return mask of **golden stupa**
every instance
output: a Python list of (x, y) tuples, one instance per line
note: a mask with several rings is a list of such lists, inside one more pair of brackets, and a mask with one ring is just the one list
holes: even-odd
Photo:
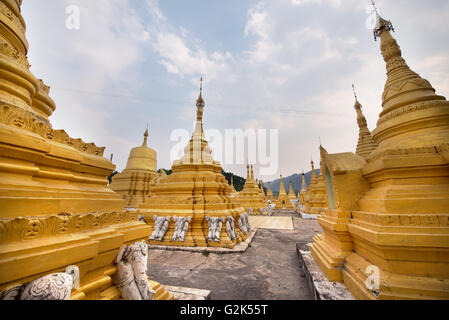
[(260, 215), (260, 209), (263, 210), (266, 206), (264, 198), (260, 192), (260, 188), (254, 178), (254, 173), (252, 164), (251, 167), (247, 164), (247, 178), (243, 190), (239, 194), (237, 200), (250, 214), (252, 211), (252, 215)]
[(279, 194), (276, 200), (276, 207), (277, 209), (281, 209), (285, 208), (287, 210), (292, 210), (294, 209), (292, 204), (285, 190), (285, 188), (283, 182), (283, 178), (281, 174), (280, 179), (280, 187)]
[(362, 106), (358, 100), (355, 90), (354, 85), (353, 86), (355, 98), (355, 103), (354, 107), (357, 113), (357, 121), (359, 128), (359, 137), (357, 146), (356, 150), (356, 154), (365, 158), (366, 158), (377, 148), (377, 144), (373, 140), (371, 133), (368, 128), (366, 119), (362, 111)]
[(315, 171), (314, 162), (315, 161), (311, 160), (311, 169), (312, 167), (311, 179), (310, 183), (308, 187), (304, 193), (304, 213), (311, 214), (311, 213), (313, 206), (313, 199), (317, 188), (318, 178)]
[(268, 182), (267, 193), (266, 198), (268, 203), (268, 201), (274, 202), (275, 200), (275, 198), (272, 191), (270, 182)]
[(301, 213), (305, 213), (305, 194), (307, 190), (307, 184), (306, 186), (305, 176), (304, 172), (302, 172), (301, 179), (301, 187), (298, 193), (298, 200), (296, 204), (296, 208), (297, 212)]
[(232, 190), (231, 191), (231, 197), (235, 197), (234, 198), (238, 197), (239, 193), (235, 188), (234, 181), (233, 176), (234, 178), (233, 174), (231, 177), (231, 181), (230, 185)]
[[(90, 299), (120, 299), (121, 293), (113, 283), (113, 278), (117, 269), (114, 262), (121, 246), (146, 239), (150, 232), (150, 227), (138, 221), (136, 213), (123, 211), (124, 202), (119, 195), (106, 187), (108, 177), (116, 167), (103, 156), (104, 148), (72, 138), (63, 130), (56, 130), (52, 128), (49, 118), (56, 109), (55, 103), (49, 96), (50, 88), (31, 74), (27, 57), (28, 45), (25, 34), (26, 26), (21, 13), (21, 0), (0, 0), (0, 155), (0, 277), (0, 292), (29, 282), (48, 274), (63, 271), (70, 265), (78, 265), (80, 273), (80, 288), (72, 291), (71, 298), (75, 300)], [(166, 299), (173, 298), (158, 283), (150, 282), (156, 292), (154, 299)]]
[(310, 207), (308, 209), (308, 213), (317, 215), (322, 213), (326, 209), (328, 205), (327, 200), (324, 172), (322, 166), (320, 166), (320, 172), (316, 183), (313, 187), (310, 203)]
[(264, 203), (266, 203), (267, 199), (266, 201), (266, 194), (265, 194), (263, 181), (262, 180), (258, 182), (259, 192), (261, 195), (263, 199)]
[(152, 185), (158, 177), (156, 151), (148, 147), (147, 142), (149, 134), (148, 127), (144, 134), (144, 140), (142, 146), (133, 148), (130, 153), (125, 170), (113, 177), (112, 182), (109, 186), (112, 190), (122, 195), (125, 200), (125, 207), (130, 208), (137, 208), (139, 204), (144, 203), (150, 195)]
[(294, 191), (292, 182), (290, 180), (289, 185), (289, 189), (288, 198), (292, 201), (296, 201), (297, 199), (297, 197)]
[(411, 70), (403, 58), (399, 46), (390, 33), (393, 29), (392, 23), (380, 17), (376, 9), (377, 23), (374, 33), (376, 39), (380, 38), (380, 46), (387, 70), (387, 79), (382, 97), (382, 112), (371, 137), (378, 146), (366, 158), (352, 153), (328, 154), (323, 148), (321, 153), (325, 168), (329, 208), (318, 220), (324, 231), (322, 235), (316, 236), (312, 248), (312, 254), (330, 281), (342, 281), (357, 299), (449, 299), (449, 161), (448, 157), (449, 117), (449, 104), (444, 97), (436, 95), (435, 90), (430, 83)]
[[(219, 162), (213, 160), (211, 148), (205, 138), (203, 128), (203, 117), (204, 101), (202, 97), (202, 85), (199, 97), (196, 104), (197, 110), (196, 125), (190, 141), (184, 150), (184, 155), (180, 160), (174, 161), (172, 168), (172, 174), (162, 178), (152, 187), (151, 196), (145, 204), (140, 205), (138, 213), (143, 216), (154, 232), (155, 225), (154, 216), (167, 219), (168, 229), (162, 240), (150, 240), (150, 244), (158, 244), (170, 246), (207, 247), (221, 247), (232, 248), (239, 242), (247, 238), (250, 233), (244, 234), (239, 228), (238, 223), (240, 216), (244, 214), (245, 210), (231, 195), (232, 190), (222, 173), (222, 168)], [(235, 223), (235, 230), (238, 236), (233, 241), (224, 227), (227, 222), (223, 221), (219, 242), (207, 240), (209, 227), (206, 217), (215, 218), (221, 218), (227, 221), (231, 216)], [(184, 218), (190, 217), (191, 221), (188, 226), (184, 241), (172, 241), (175, 230), (174, 216)]]

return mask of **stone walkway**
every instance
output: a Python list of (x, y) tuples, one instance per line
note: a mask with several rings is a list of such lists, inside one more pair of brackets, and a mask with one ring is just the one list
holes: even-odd
[(149, 273), (151, 278), (165, 285), (211, 290), (211, 300), (295, 300), (314, 299), (300, 266), (296, 250), (296, 243), (310, 243), (314, 235), (322, 231), (316, 220), (304, 220), (293, 214), (282, 213), (275, 216), (289, 217), (293, 216), (293, 230), (279, 230), (259, 228), (255, 237), (245, 253), (229, 254), (224, 255), (218, 254), (196, 253), (176, 251), (157, 250), (153, 249), (149, 250)]
[(291, 217), (279, 216), (249, 216), (249, 223), (252, 228), (261, 229), (268, 229), (289, 230), (293, 230), (293, 222)]

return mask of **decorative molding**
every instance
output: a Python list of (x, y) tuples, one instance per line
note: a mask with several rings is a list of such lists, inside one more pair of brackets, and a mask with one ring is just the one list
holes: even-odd
[(391, 214), (373, 213), (369, 213), (354, 211), (352, 214), (353, 218), (350, 222), (357, 224), (357, 221), (361, 222), (365, 222), (380, 226), (396, 226), (435, 227), (449, 227), (449, 214), (444, 215), (432, 214)]
[(7, 6), (7, 5), (0, 1), (0, 13), (4, 15), (8, 20), (12, 22), (15, 27), (17, 27), (22, 34), (25, 34), (26, 31), (20, 20)]
[[(0, 40), (0, 53), (8, 57), (13, 59), (18, 62), (21, 67), (27, 70), (32, 66), (29, 64), (27, 56), (17, 51), (13, 46), (1, 39)], [(0, 2), (1, 5), (3, 3), (1, 2)]]
[(389, 120), (412, 112), (429, 109), (439, 107), (444, 103), (448, 103), (445, 101), (439, 100), (435, 100), (433, 101), (428, 101), (415, 103), (404, 106), (394, 110), (384, 115), (378, 120), (377, 124), (378, 126)]
[(3, 102), (0, 102), (0, 123), (36, 134), (47, 140), (51, 140), (74, 148), (81, 152), (101, 157), (103, 157), (105, 147), (98, 147), (93, 143), (86, 143), (80, 139), (71, 138), (64, 130), (53, 130), (47, 120), (29, 111), (9, 106), (9, 105)]
[(369, 156), (367, 160), (368, 163), (371, 163), (380, 159), (387, 156), (404, 156), (408, 155), (429, 154), (437, 154), (438, 152), (436, 148), (437, 147), (421, 147), (419, 148), (393, 149), (387, 150), (378, 154), (376, 154), (373, 156)]
[(94, 213), (84, 214), (68, 214), (68, 213), (43, 217), (20, 217), (12, 219), (0, 219), (0, 244), (50, 237), (61, 235), (68, 235), (84, 231), (99, 229), (105, 227), (127, 222), (138, 221), (137, 212), (127, 211), (121, 212)]

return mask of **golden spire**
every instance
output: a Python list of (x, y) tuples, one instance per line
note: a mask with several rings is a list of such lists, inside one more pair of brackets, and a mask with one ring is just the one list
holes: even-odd
[(316, 178), (316, 174), (314, 164), (313, 158), (311, 161), (312, 173), (312, 179)]
[(253, 169), (253, 165), (251, 165), (251, 180), (255, 181), (254, 180), (254, 174)]
[(371, 132), (368, 128), (366, 119), (362, 111), (362, 106), (358, 100), (354, 84), (352, 86), (354, 91), (355, 101), (354, 109), (356, 110), (357, 114), (357, 121), (359, 128), (359, 137), (356, 152), (357, 155), (367, 158), (371, 153), (371, 152), (377, 148), (377, 145), (372, 138)]
[(196, 103), (197, 109), (197, 121), (201, 121), (202, 122), (203, 113), (203, 109), (205, 105), (202, 95), (203, 83), (203, 78), (201, 78), (200, 81), (200, 91), (199, 96)]
[(375, 41), (377, 41), (377, 38), (380, 37), (381, 33), (385, 30), (392, 31), (394, 31), (394, 28), (391, 22), (391, 21), (383, 19), (380, 15), (376, 6), (373, 0), (371, 0), (371, 3), (374, 9), (376, 16), (376, 25), (373, 31), (374, 35)]
[(142, 146), (142, 147), (146, 147), (147, 146), (147, 142), (149, 135), (149, 127), (147, 123), (147, 127), (146, 130), (144, 134), (144, 140)]
[[(441, 100), (446, 101), (444, 97), (436, 95), (435, 90), (427, 80), (422, 78), (415, 72), (411, 70), (402, 56), (401, 50), (397, 42), (393, 37), (390, 32), (393, 28), (390, 22), (380, 18), (376, 8), (376, 13), (379, 17), (375, 31), (376, 37), (380, 37), (380, 47), (383, 58), (386, 63), (387, 77), (382, 98), (382, 106), (383, 110), (378, 121), (378, 127), (373, 133), (373, 138), (380, 146), (384, 140), (389, 139), (389, 134), (380, 134), (380, 132), (391, 130), (385, 124), (386, 122), (393, 123), (392, 118), (401, 118), (403, 122), (403, 126), (396, 125), (397, 130), (405, 133), (410, 130), (407, 117), (400, 117), (404, 113), (399, 112), (397, 116), (392, 112), (405, 106), (415, 104), (419, 102), (434, 100)], [(420, 108), (411, 112), (419, 112)]]

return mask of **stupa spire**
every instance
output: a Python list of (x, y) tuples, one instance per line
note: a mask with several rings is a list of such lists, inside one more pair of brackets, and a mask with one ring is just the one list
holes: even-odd
[(147, 143), (149, 135), (149, 126), (147, 125), (146, 131), (144, 133), (144, 140), (142, 146), (143, 147), (147, 147)]
[(374, 2), (374, 0), (371, 0), (371, 3), (374, 9), (376, 16), (376, 24), (374, 30), (373, 29), (375, 41), (377, 41), (377, 38), (380, 37), (381, 33), (385, 30), (392, 31), (394, 31), (394, 28), (391, 22), (391, 21), (383, 19), (380, 15), (376, 6)]
[(251, 180), (254, 181), (254, 176), (253, 165), (251, 165)]
[(203, 111), (205, 104), (204, 100), (202, 96), (203, 83), (203, 79), (201, 76), (200, 83), (200, 91), (199, 96), (196, 103), (197, 109), (197, 121), (203, 122), (202, 121), (203, 115)]
[(301, 187), (301, 191), (306, 191), (307, 189), (305, 178), (305, 175), (303, 170), (302, 175), (302, 180)]
[(354, 93), (355, 99), (355, 103), (354, 108), (357, 114), (357, 121), (359, 128), (359, 137), (356, 152), (356, 154), (365, 158), (369, 156), (373, 150), (377, 148), (377, 144), (373, 141), (370, 130), (368, 128), (366, 119), (362, 111), (362, 106), (359, 101), (356, 93), (354, 83), (352, 86)]
[[(445, 100), (444, 97), (436, 95), (435, 90), (429, 82), (425, 79), (421, 78), (418, 74), (411, 70), (402, 56), (401, 50), (397, 42), (389, 32), (394, 30), (391, 22), (381, 18), (376, 7), (377, 23), (374, 32), (376, 39), (378, 36), (381, 40), (380, 46), (382, 55), (386, 63), (387, 79), (382, 98), (382, 104), (383, 110), (380, 115), (377, 129), (373, 131), (373, 138), (380, 146), (384, 140), (390, 139), (391, 133), (385, 134), (385, 131), (391, 132), (391, 128), (386, 123), (393, 123), (392, 120), (408, 122), (407, 117), (400, 117), (403, 113), (395, 111), (405, 106), (414, 104), (420, 102), (434, 100)], [(395, 125), (396, 134), (405, 133), (410, 128), (406, 125), (401, 126)], [(399, 116), (402, 120), (397, 120)]]
[(314, 164), (313, 158), (311, 161), (312, 173), (312, 179), (316, 178), (316, 174)]

